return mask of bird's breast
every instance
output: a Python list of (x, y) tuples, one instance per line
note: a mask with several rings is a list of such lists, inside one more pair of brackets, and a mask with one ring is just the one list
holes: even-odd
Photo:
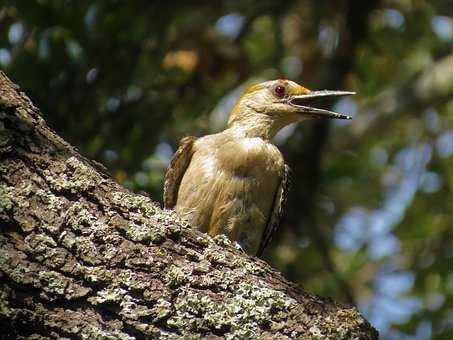
[(228, 172), (235, 176), (253, 178), (259, 181), (263, 177), (278, 175), (284, 166), (283, 158), (277, 148), (273, 145), (259, 138), (243, 138), (226, 144), (218, 150), (216, 160), (220, 169)]

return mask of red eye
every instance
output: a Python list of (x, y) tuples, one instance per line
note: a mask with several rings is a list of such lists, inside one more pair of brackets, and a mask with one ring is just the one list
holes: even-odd
[(285, 87), (281, 85), (277, 85), (274, 89), (275, 95), (279, 97), (284, 97), (286, 94), (286, 89)]

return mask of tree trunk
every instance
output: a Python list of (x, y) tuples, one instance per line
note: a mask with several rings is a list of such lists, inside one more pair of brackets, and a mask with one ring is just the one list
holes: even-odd
[(163, 210), (148, 198), (131, 192), (114, 182), (102, 166), (79, 155), (76, 149), (64, 141), (46, 125), (39, 111), (19, 89), (0, 71), (0, 336), (6, 338), (109, 338), (113, 339), (154, 338), (296, 338), (377, 339), (377, 333), (355, 308), (307, 293), (288, 282), (265, 262), (245, 254), (222, 236), (213, 238), (193, 230), (172, 211)]

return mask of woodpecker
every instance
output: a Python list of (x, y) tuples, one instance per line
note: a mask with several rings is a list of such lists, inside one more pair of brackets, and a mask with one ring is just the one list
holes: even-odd
[(233, 107), (225, 131), (199, 138), (186, 137), (181, 140), (180, 146), (172, 158), (166, 174), (163, 199), (165, 208), (175, 210), (188, 220), (190, 225), (210, 235), (225, 234), (230, 240), (238, 242), (247, 253), (260, 256), (270, 240), (272, 234), (279, 224), (287, 196), (289, 167), (285, 164), (281, 151), (270, 141), (280, 129), (287, 125), (310, 117), (323, 118), (351, 119), (351, 117), (314, 106), (320, 101), (355, 94), (348, 91), (312, 91), (290, 80), (280, 79), (249, 86)]

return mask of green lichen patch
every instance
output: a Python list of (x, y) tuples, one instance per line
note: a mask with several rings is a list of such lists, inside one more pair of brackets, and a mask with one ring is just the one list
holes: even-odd
[(90, 212), (85, 205), (79, 202), (74, 202), (68, 209), (65, 215), (65, 225), (76, 231), (79, 231), (84, 234), (89, 234), (101, 226), (99, 222), (97, 217)]
[(95, 296), (88, 298), (88, 301), (94, 305), (109, 303), (120, 304), (122, 299), (128, 293), (125, 289), (117, 287), (108, 287), (106, 288), (101, 290), (97, 292)]
[(119, 331), (115, 331), (107, 330), (103, 328), (94, 326), (90, 324), (88, 324), (79, 331), (81, 339), (105, 340), (135, 340), (136, 338), (126, 333)]
[(41, 288), (42, 290), (41, 296), (47, 299), (52, 300), (63, 296), (67, 299), (70, 300), (82, 297), (88, 294), (91, 290), (91, 289), (80, 285), (76, 283), (70, 278), (66, 277), (59, 273), (54, 271), (46, 270), (48, 271), (40, 271), (37, 276), (38, 280), (37, 279), (34, 285), (38, 288)]
[(42, 263), (47, 259), (52, 256), (55, 249), (57, 245), (54, 239), (47, 235), (41, 234), (32, 233), (24, 239), (25, 247), (25, 252), (32, 255), (36, 260)]
[(106, 262), (110, 264), (110, 265), (114, 265), (121, 262), (127, 255), (122, 253), (118, 252), (118, 247), (116, 244), (106, 243), (107, 244), (102, 244), (102, 245), (99, 249), (100, 254)]
[(64, 211), (67, 201), (63, 198), (54, 194), (49, 190), (40, 189), (36, 189), (31, 183), (24, 183), (24, 188), (20, 190), (23, 194), (28, 195), (34, 194), (39, 197), (42, 203), (46, 205), (50, 210), (59, 212)]
[[(61, 229), (63, 222), (65, 213), (68, 206), (68, 202), (65, 198), (57, 196), (49, 190), (38, 189), (35, 193), (36, 200), (40, 200), (40, 202), (46, 206), (45, 210), (41, 209), (42, 204), (36, 205), (38, 209), (33, 209), (33, 216), (41, 222), (41, 228), (45, 229), (52, 233), (57, 233)], [(30, 196), (29, 200), (33, 201), (32, 196)]]
[[(246, 273), (256, 275), (261, 275), (265, 273), (266, 271), (263, 267), (263, 266), (256, 263), (256, 261), (251, 262), (249, 261), (243, 261), (242, 265), (238, 265), (238, 264), (236, 261), (235, 265), (239, 268), (242, 268)], [(238, 261), (238, 262), (242, 262), (240, 261)]]
[[(74, 241), (73, 245), (71, 249), (82, 259), (84, 263), (91, 265), (97, 265), (104, 264), (106, 261), (100, 254), (98, 247), (92, 240), (92, 236), (77, 236), (72, 240)], [(67, 237), (64, 239), (66, 240), (69, 238)]]
[(194, 239), (194, 240), (197, 244), (198, 245), (202, 247), (206, 247), (212, 242), (212, 238), (207, 234), (201, 233), (197, 233), (195, 238)]
[(107, 180), (101, 177), (93, 168), (89, 167), (76, 157), (69, 157), (65, 163), (65, 168), (60, 172), (47, 169), (43, 171), (44, 176), (52, 189), (58, 191), (69, 191), (73, 193), (87, 192), (96, 187), (101, 185), (107, 181)]
[(165, 319), (170, 316), (173, 312), (174, 308), (173, 309), (172, 303), (164, 299), (159, 299), (153, 307), (154, 318), (155, 322), (160, 320)]
[(141, 318), (150, 316), (153, 312), (152, 309), (138, 303), (137, 300), (129, 295), (127, 290), (122, 288), (116, 287), (109, 287), (97, 292), (95, 296), (88, 298), (88, 301), (94, 305), (99, 305), (103, 304), (116, 305), (119, 310), (119, 315), (121, 315), (124, 319), (137, 320)]
[(166, 299), (170, 300), (172, 295), (172, 290), (158, 279), (150, 279), (149, 282), (149, 286), (142, 292), (143, 300), (145, 301), (154, 303), (162, 299)]
[(136, 242), (155, 243), (160, 243), (164, 241), (166, 233), (162, 228), (158, 227), (156, 228), (147, 224), (138, 224), (130, 221), (128, 228), (126, 230), (126, 234), (131, 240)]
[(150, 274), (141, 272), (135, 272), (131, 270), (124, 269), (117, 273), (116, 277), (116, 281), (120, 283), (123, 286), (127, 287), (128, 289), (142, 291), (151, 286), (152, 282), (150, 278)]
[[(148, 197), (137, 195), (124, 191), (114, 191), (110, 197), (110, 201), (113, 207), (122, 211), (125, 216), (134, 224), (127, 229), (136, 228), (136, 236), (132, 231), (130, 236), (137, 240), (143, 241), (147, 239), (151, 242), (159, 242), (166, 237), (178, 237), (183, 229), (189, 228), (189, 225), (174, 212), (169, 210), (162, 210), (152, 201)], [(146, 226), (150, 227), (155, 230), (150, 232)]]
[(0, 316), (7, 317), (7, 318), (11, 316), (11, 308), (9, 305), (9, 301), (8, 301), (11, 297), (13, 293), (12, 289), (6, 285), (4, 284), (0, 284)]
[[(40, 227), (47, 230), (52, 233), (57, 232), (61, 227), (63, 220), (63, 214), (66, 204), (65, 200), (56, 196), (49, 191), (38, 189), (30, 182), (23, 182), (14, 187), (2, 186), (3, 190), (0, 196), (0, 204), (6, 209), (13, 211), (15, 221), (21, 228), (25, 232), (30, 232)], [(12, 204), (4, 204), (9, 201)]]
[(164, 282), (168, 284), (168, 285), (172, 287), (176, 287), (185, 284), (189, 281), (190, 277), (190, 272), (188, 272), (183, 268), (175, 265), (171, 265), (167, 270), (164, 276)]
[(76, 269), (82, 276), (83, 274), (84, 279), (91, 283), (100, 284), (109, 284), (115, 281), (117, 273), (116, 271), (111, 269), (104, 266), (89, 267), (87, 266), (80, 266)]
[(135, 195), (129, 192), (123, 191), (114, 191), (110, 197), (110, 201), (114, 207), (119, 208), (125, 211), (131, 211), (136, 210), (147, 216), (152, 216), (159, 209), (154, 202), (153, 202), (147, 197), (140, 195)]
[(0, 184), (0, 214), (5, 213), (13, 209), (13, 202), (11, 198), (11, 194), (13, 194), (13, 188), (7, 186), (2, 184), (1, 186)]
[(227, 257), (226, 252), (219, 251), (219, 249), (217, 246), (210, 244), (205, 250), (202, 258), (216, 265), (222, 265), (227, 267), (231, 267), (230, 266), (232, 262), (228, 255)]
[(54, 295), (64, 295), (66, 288), (69, 283), (69, 279), (61, 275), (56, 272), (50, 271), (43, 271), (38, 274), (39, 282), (39, 286), (45, 291)]

